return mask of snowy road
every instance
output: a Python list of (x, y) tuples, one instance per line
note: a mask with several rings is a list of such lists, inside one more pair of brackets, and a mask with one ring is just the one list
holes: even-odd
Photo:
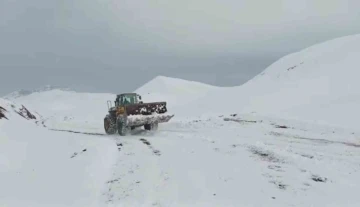
[[(1, 196), (0, 201), (8, 206), (21, 206), (25, 204), (44, 206), (54, 205), (63, 206), (224, 206), (360, 206), (358, 197), (360, 178), (360, 132), (351, 130), (251, 115), (232, 115), (226, 116), (204, 115), (199, 118), (182, 119), (177, 117), (165, 124), (161, 124), (158, 131), (148, 131), (137, 129), (127, 136), (123, 137), (116, 135), (109, 136), (104, 133), (100, 119), (91, 119), (85, 120), (81, 117), (66, 119), (60, 116), (36, 125), (15, 114), (8, 113), (10, 121), (2, 122), (0, 160), (2, 168), (0, 181), (7, 188), (0, 188)], [(25, 137), (24, 131), (30, 135)], [(18, 130), (20, 125), (24, 130)]]
[(303, 125), (298, 123), (287, 122), (275, 123), (269, 120), (254, 119), (241, 121), (236, 117), (227, 121), (219, 117), (211, 117), (206, 119), (187, 121), (175, 121), (161, 126), (158, 132), (147, 132), (141, 129), (133, 131), (131, 135), (125, 137), (113, 136), (118, 148), (118, 155), (116, 163), (112, 168), (112, 177), (108, 178), (103, 196), (103, 201), (108, 206), (312, 206), (345, 206), (359, 206), (357, 195), (360, 189), (359, 185), (360, 159), (359, 137), (356, 133), (327, 127)]

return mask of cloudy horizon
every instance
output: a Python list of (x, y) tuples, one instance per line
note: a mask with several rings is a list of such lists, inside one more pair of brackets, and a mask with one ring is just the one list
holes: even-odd
[(240, 85), (259, 73), (272, 63), (285, 55), (334, 38), (360, 33), (360, 14), (357, 10), (360, 5), (359, 1), (334, 0), (330, 2), (323, 0), (275, 0), (270, 2), (262, 0), (187, 0), (170, 2), (163, 0), (138, 2), (129, 0), (118, 1), (110, 0), (53, 1), (43, 0), (35, 0), (28, 2), (13, 0), (0, 0), (0, 70), (2, 78), (0, 85), (0, 96), (21, 89), (33, 89), (48, 85), (67, 87), (80, 91), (120, 93), (126, 91), (133, 91), (154, 77), (161, 75), (197, 81), (220, 86), (231, 86)]

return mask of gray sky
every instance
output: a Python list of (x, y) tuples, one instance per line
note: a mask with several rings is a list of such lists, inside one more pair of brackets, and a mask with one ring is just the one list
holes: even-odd
[(235, 0), (183, 0), (179, 1), (157, 0), (144, 1), (124, 0), (33, 0), (29, 1), (11, 0), (0, 0), (0, 74), (0, 96), (19, 89), (34, 89), (48, 84), (72, 88), (80, 91), (120, 93), (126, 91), (132, 91), (157, 75), (162, 75), (183, 78), (223, 86), (240, 85), (261, 71), (282, 56), (317, 43), (341, 36), (360, 33), (360, 1), (356, 0)]

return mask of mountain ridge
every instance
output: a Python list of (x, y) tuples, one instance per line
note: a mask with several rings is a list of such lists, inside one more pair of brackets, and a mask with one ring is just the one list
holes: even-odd
[(30, 95), (34, 93), (38, 93), (43, 92), (54, 90), (71, 91), (71, 90), (72, 89), (63, 87), (51, 85), (46, 85), (44, 86), (39, 88), (31, 89), (22, 89), (14, 91), (2, 97), (2, 98), (12, 100), (10, 99), (15, 99), (21, 97)]

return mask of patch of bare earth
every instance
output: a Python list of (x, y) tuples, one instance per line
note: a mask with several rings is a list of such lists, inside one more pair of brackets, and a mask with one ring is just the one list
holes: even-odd
[(21, 107), (18, 111), (15, 111), (21, 116), (28, 120), (31, 119), (36, 119), (36, 116), (31, 113), (27, 108), (22, 105), (22, 109)]
[(158, 150), (154, 149), (150, 142), (147, 140), (143, 138), (141, 138), (140, 141), (144, 143), (146, 145), (153, 151), (154, 155), (160, 156), (161, 154), (162, 153)]
[[(279, 173), (284, 173), (285, 171), (281, 165), (286, 163), (285, 159), (280, 157), (273, 152), (268, 150), (266, 150), (256, 146), (249, 146), (248, 149), (250, 152), (261, 160), (269, 163), (268, 167), (267, 168), (272, 171), (275, 171)], [(285, 190), (288, 186), (286, 183), (285, 185), (281, 179), (281, 176), (273, 176), (272, 173), (265, 173), (264, 176), (268, 178), (270, 183), (274, 184), (277, 188), (281, 190)]]
[(4, 118), (7, 119), (7, 116), (6, 118), (5, 113), (7, 110), (6, 109), (0, 106), (0, 119)]
[(359, 148), (360, 146), (360, 144), (350, 142), (340, 141), (336, 141), (324, 139), (318, 138), (303, 137), (299, 136), (286, 134), (284, 133), (274, 132), (270, 132), (271, 135), (276, 136), (281, 136), (295, 139), (309, 141), (309, 142), (313, 142), (323, 144), (340, 144), (352, 147), (356, 147)]
[(252, 120), (248, 120), (237, 118), (225, 118), (222, 120), (227, 121), (231, 121), (239, 123), (257, 123), (257, 121)]
[(258, 156), (261, 160), (274, 163), (284, 163), (284, 160), (277, 156), (272, 152), (261, 148), (259, 147), (254, 146), (250, 146), (249, 149), (249, 151), (253, 153), (253, 154)]

